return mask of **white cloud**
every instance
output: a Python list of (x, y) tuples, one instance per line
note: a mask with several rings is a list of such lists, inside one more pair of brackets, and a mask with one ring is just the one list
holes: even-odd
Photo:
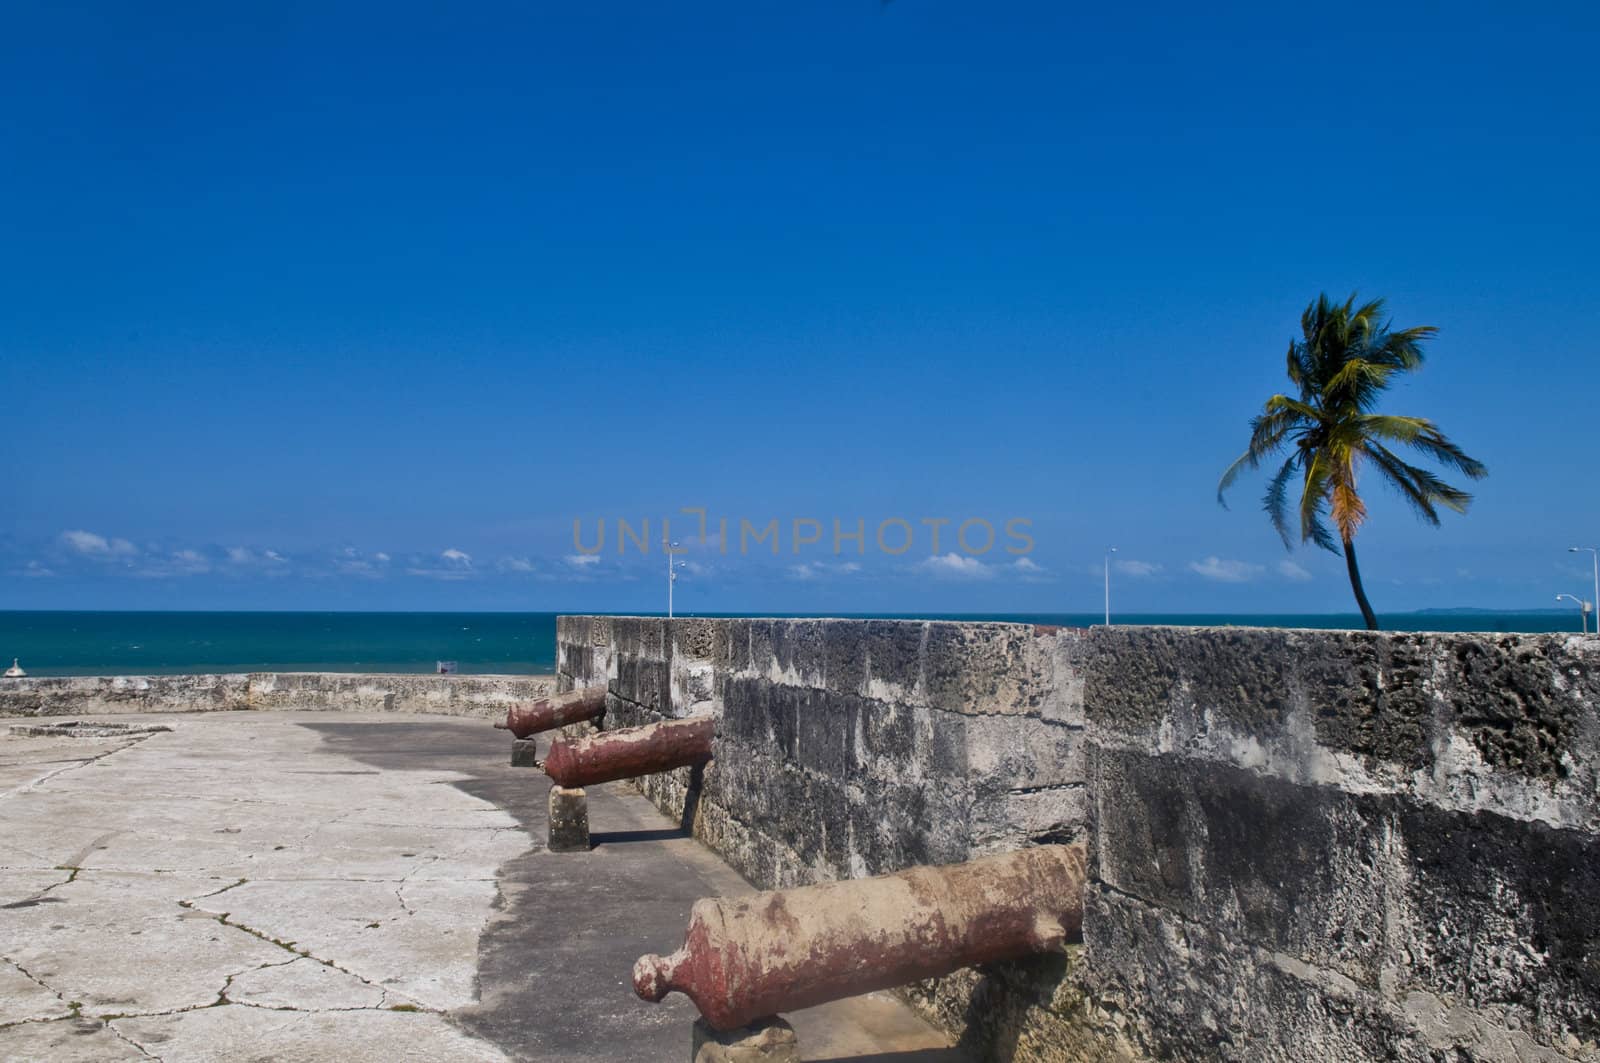
[(37, 560), (31, 560), (17, 573), (26, 578), (47, 578), (55, 576), (55, 572)]
[(1155, 563), (1132, 559), (1120, 559), (1112, 562), (1112, 569), (1119, 574), (1136, 578), (1147, 578), (1155, 575), (1162, 570), (1162, 565)]
[(138, 551), (130, 541), (118, 538), (108, 539), (100, 535), (83, 530), (70, 530), (62, 533), (61, 538), (67, 547), (84, 556), (103, 558), (135, 555)]
[(471, 555), (456, 548), (447, 548), (438, 555), (438, 564), (431, 563), (429, 559), (414, 557), (405, 572), (409, 575), (432, 579), (451, 581), (473, 579), (477, 574), (473, 567)]
[(385, 577), (390, 559), (389, 554), (379, 552), (368, 557), (355, 547), (346, 547), (341, 550), (333, 562), (334, 569), (338, 574), (355, 576), (371, 579), (381, 579)]
[(536, 567), (527, 557), (506, 557), (499, 562), (499, 568), (504, 571), (522, 573), (531, 573), (536, 571)]
[(1215, 556), (1210, 556), (1201, 561), (1189, 563), (1188, 569), (1203, 577), (1221, 582), (1247, 582), (1259, 576), (1265, 571), (1264, 566), (1237, 560), (1222, 559)]
[(993, 575), (993, 570), (983, 562), (976, 558), (952, 552), (945, 554), (932, 556), (920, 562), (917, 567), (939, 578), (964, 579), (987, 579)]
[(862, 571), (862, 566), (854, 561), (833, 563), (822, 561), (813, 561), (790, 566), (789, 571), (790, 578), (805, 581), (818, 580), (840, 575), (849, 575)]
[(1313, 576), (1309, 571), (1291, 560), (1280, 560), (1275, 567), (1278, 573), (1284, 578), (1292, 581), (1303, 582), (1312, 580)]
[(581, 568), (598, 565), (601, 559), (598, 554), (572, 554), (565, 557), (566, 564), (576, 568)]
[(172, 554), (172, 563), (175, 573), (183, 575), (200, 574), (210, 571), (211, 566), (210, 561), (203, 555), (194, 549), (181, 549)]
[(130, 572), (134, 577), (144, 579), (165, 579), (174, 577), (199, 575), (210, 572), (213, 566), (210, 559), (197, 550), (185, 548), (173, 552), (166, 556), (147, 555), (145, 560)]
[(285, 563), (285, 559), (274, 550), (266, 550), (258, 554), (248, 548), (242, 547), (233, 547), (226, 550), (226, 559), (231, 564), (239, 566), (266, 566)]
[(1038, 564), (1028, 557), (1019, 557), (1007, 567), (1024, 582), (1031, 583), (1039, 583), (1052, 582), (1054, 579), (1049, 570)]

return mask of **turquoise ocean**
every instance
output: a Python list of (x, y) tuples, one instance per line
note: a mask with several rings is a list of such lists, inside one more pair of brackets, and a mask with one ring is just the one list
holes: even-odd
[[(554, 671), (555, 613), (165, 612), (0, 612), (0, 667), (17, 657), (29, 675), (125, 675), (257, 671), (319, 671), (432, 672), (440, 660), (456, 661), (461, 673), (542, 674)], [(1434, 611), (1380, 616), (1386, 629), (1416, 631), (1577, 632), (1577, 612)], [(1118, 614), (1115, 623), (1336, 628), (1360, 627), (1358, 615), (1204, 615)], [(1076, 613), (920, 616), (913, 619), (978, 619), (1085, 626), (1101, 622), (1100, 615)]]

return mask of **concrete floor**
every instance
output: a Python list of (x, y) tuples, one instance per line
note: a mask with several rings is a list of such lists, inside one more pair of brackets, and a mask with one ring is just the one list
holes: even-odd
[[(635, 794), (618, 784), (591, 791), (592, 852), (564, 855), (544, 852), (545, 776), (507, 766), (510, 738), (481, 721), (395, 715), (232, 713), (115, 718), (118, 723), (161, 722), (173, 730), (137, 738), (20, 736), (0, 720), (0, 1058), (24, 1060), (493, 1060), (658, 1061), (688, 1058), (693, 1007), (679, 996), (655, 1006), (635, 999), (628, 978), (636, 956), (678, 947), (694, 899), (749, 891), (744, 881)], [(875, 994), (791, 1015), (807, 1059), (945, 1063), (959, 1059), (946, 1040), (887, 994)]]

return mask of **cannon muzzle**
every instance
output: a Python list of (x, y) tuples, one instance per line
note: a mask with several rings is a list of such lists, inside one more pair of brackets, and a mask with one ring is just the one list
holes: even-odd
[(759, 1018), (947, 974), (964, 967), (1059, 949), (1068, 941), (1080, 941), (1086, 862), (1082, 846), (1047, 845), (950, 866), (917, 868), (895, 874), (764, 893), (742, 898), (701, 899), (693, 906), (684, 946), (670, 956), (646, 955), (634, 965), (633, 985), (640, 998), (658, 1002), (673, 990), (687, 994), (713, 1028), (730, 1031)]
[(667, 771), (680, 767), (701, 765), (711, 760), (714, 723), (711, 717), (698, 717), (606, 732), (576, 739), (562, 738), (554, 742), (544, 762), (544, 770), (559, 785), (566, 788), (576, 788)]
[(496, 724), (511, 731), (516, 738), (525, 739), (535, 734), (595, 718), (604, 713), (607, 688), (603, 686), (591, 686), (531, 703), (514, 705), (509, 708), (503, 724)]

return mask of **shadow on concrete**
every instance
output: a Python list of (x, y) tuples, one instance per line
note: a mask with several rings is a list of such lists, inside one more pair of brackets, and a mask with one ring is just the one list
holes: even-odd
[(683, 829), (663, 828), (655, 830), (646, 830), (591, 832), (590, 839), (593, 847), (611, 844), (687, 839), (691, 836)]

